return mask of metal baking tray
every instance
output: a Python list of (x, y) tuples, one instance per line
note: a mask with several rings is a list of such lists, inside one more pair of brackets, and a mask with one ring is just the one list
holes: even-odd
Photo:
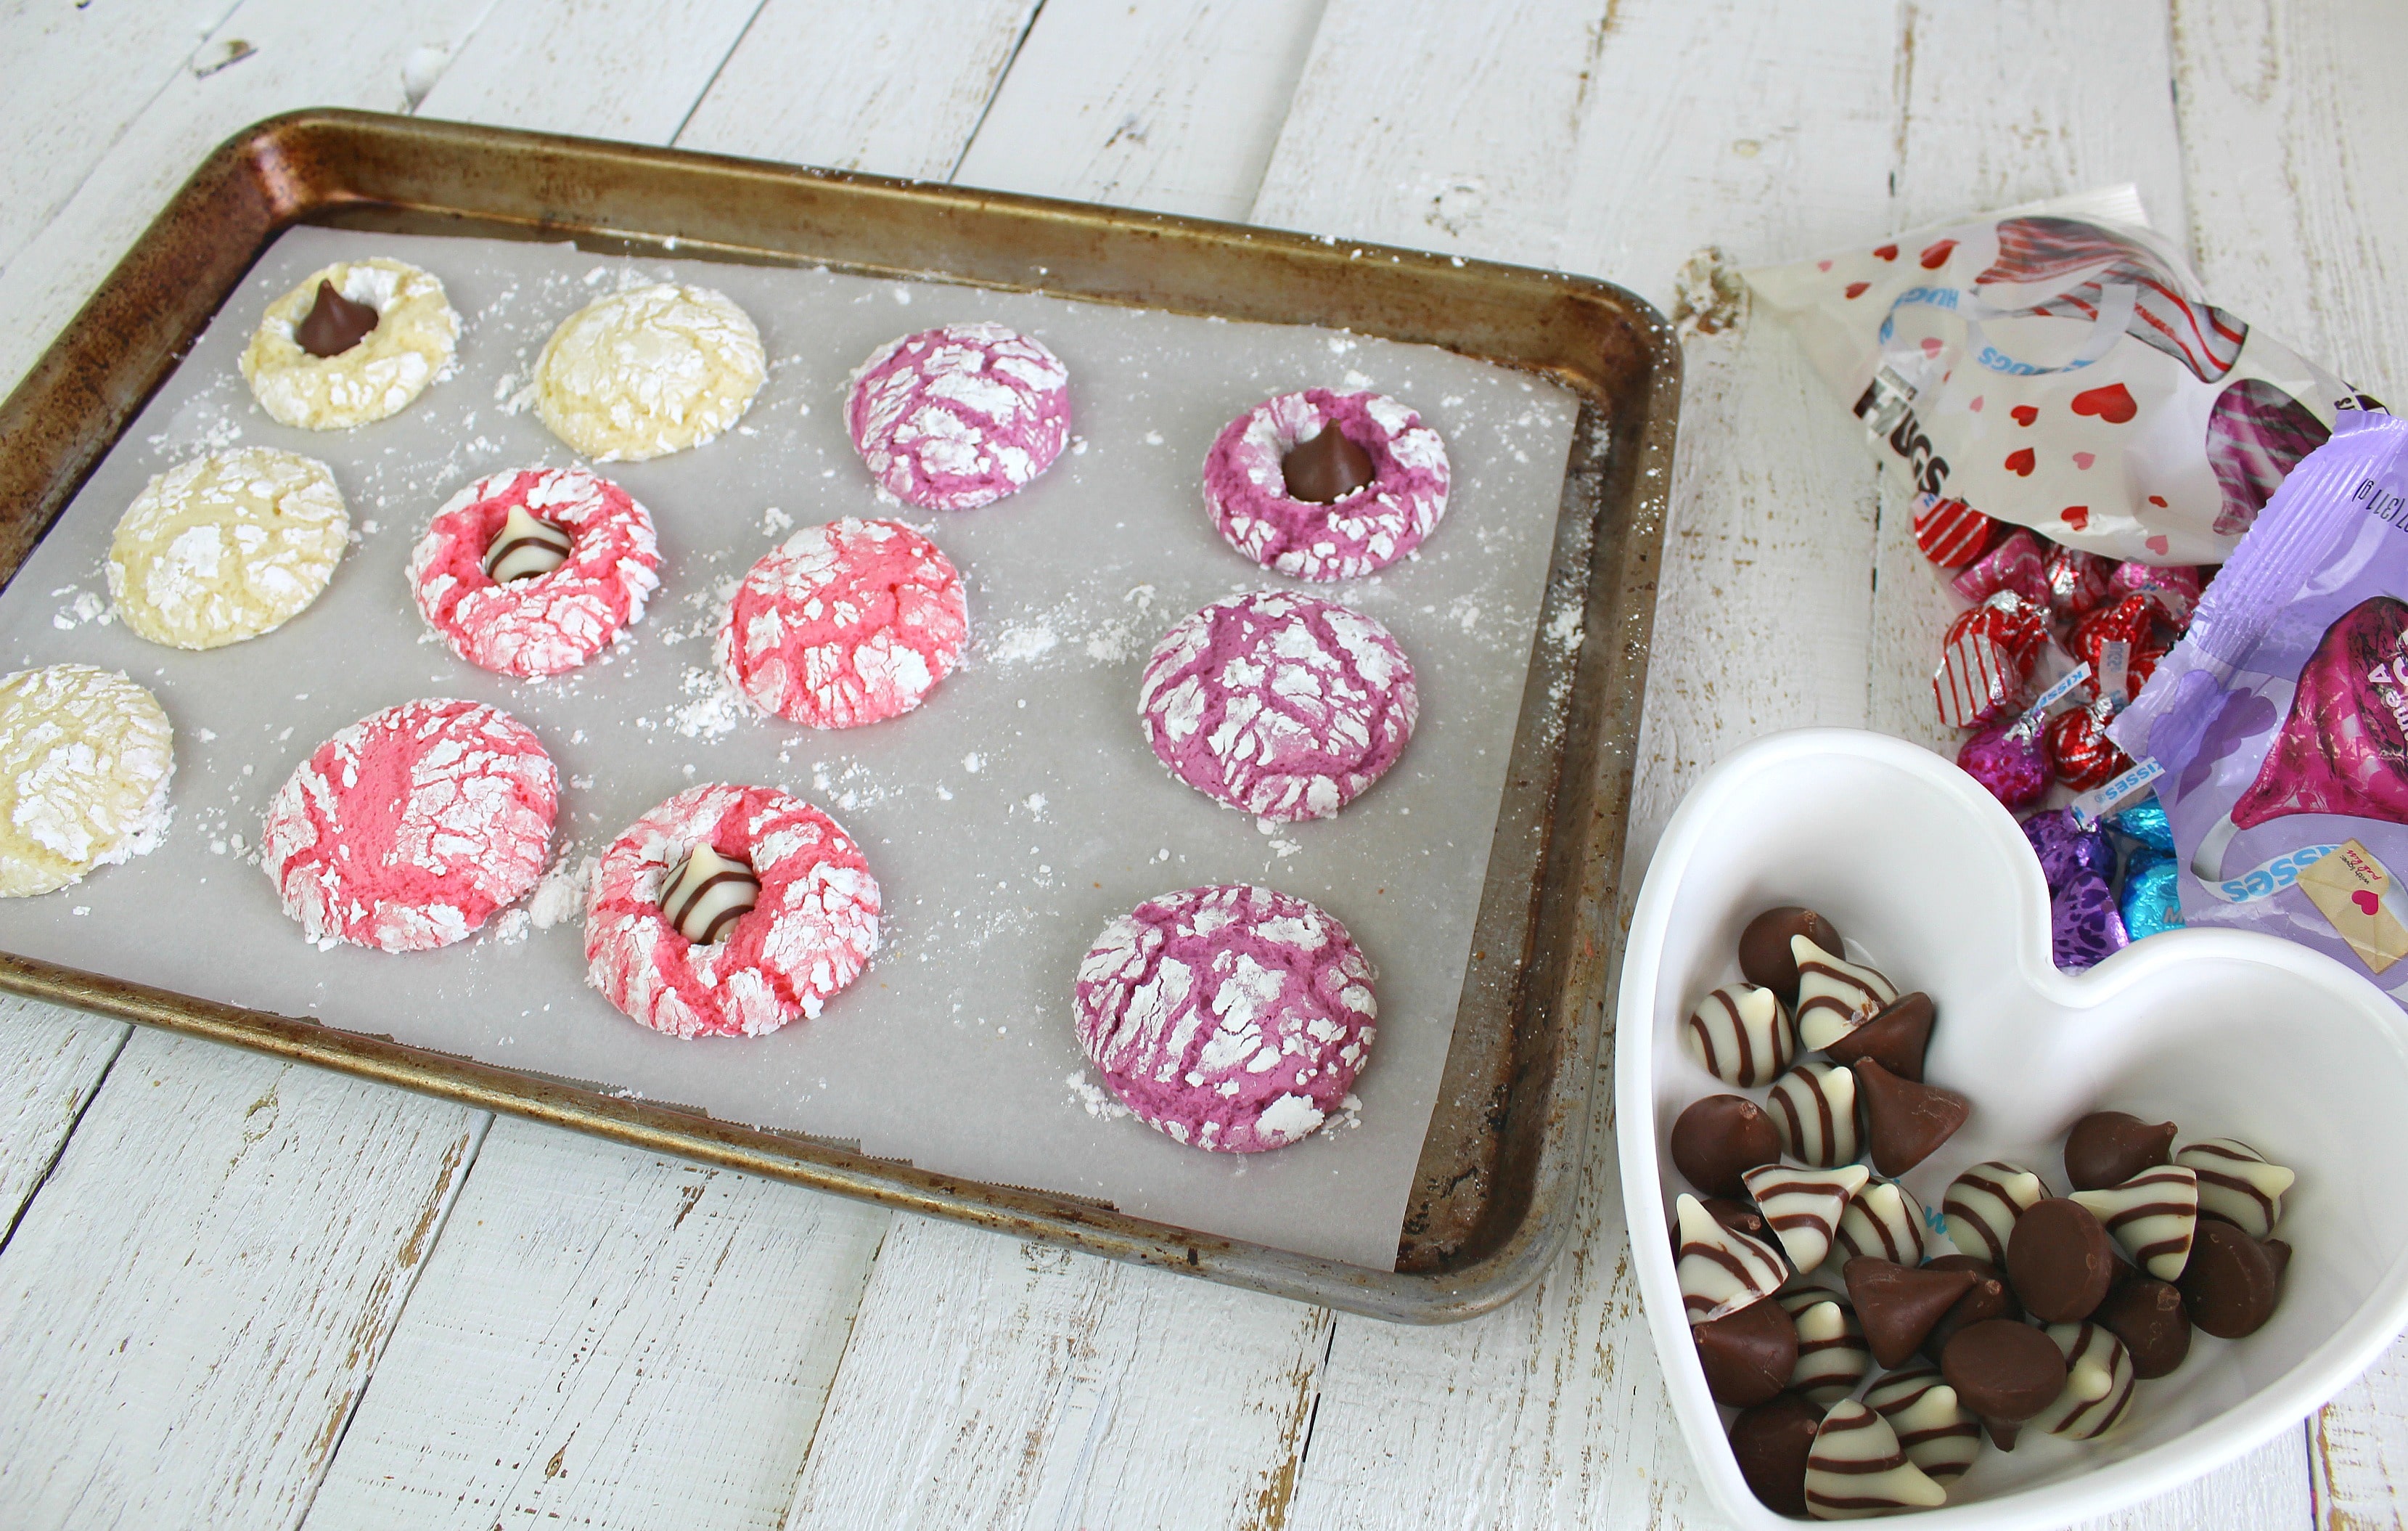
[(1424, 1141), (1393, 1272), (1375, 1270), (1154, 1222), (1077, 1199), (947, 1177), (826, 1145), (290, 1018), (216, 1003), (0, 951), (0, 989), (604, 1136), (634, 1146), (1383, 1319), (1425, 1322), (1460, 1320), (1506, 1301), (1541, 1275), (1570, 1229), (1586, 1143), (1603, 1008), (1619, 941), (1610, 919), (1619, 882), (1680, 385), (1680, 351), (1661, 316), (1627, 291), (1591, 279), (1222, 224), (672, 151), (366, 113), (305, 110), (242, 130), (205, 161), (0, 409), (0, 574), (9, 579), (274, 237), (295, 223), (571, 242), (590, 251), (890, 274), (1226, 319), (1336, 326), (1541, 373), (1579, 398), (1541, 627), (1581, 608), (1585, 642), (1534, 647), (1439, 1101)]

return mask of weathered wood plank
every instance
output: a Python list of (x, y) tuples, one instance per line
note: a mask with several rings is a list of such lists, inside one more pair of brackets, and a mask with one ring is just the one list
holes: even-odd
[(296, 1524), (475, 1150), (485, 1119), (474, 1113), (160, 1033), (136, 1032), (0, 1258), (0, 1524)]
[(502, 6), (458, 50), (416, 110), (430, 117), (640, 142), (666, 142), (675, 135), (742, 36), (762, 0), (584, 0), (574, 6)]
[(43, 1181), (126, 1038), (125, 1025), (19, 999), (0, 1001), (0, 1229), (6, 1229)]
[(504, 1118), (495, 1123), (310, 1510), (309, 1528), (398, 1525), (473, 1531), (557, 1518), (594, 1527), (770, 1527), (783, 1515), (889, 1216), (863, 1205), (626, 1149)]
[(945, 180), (970, 140), (1038, 6), (1038, 0), (963, 0), (954, 4), (825, 5), (813, 0), (767, 0), (677, 139), (681, 147), (918, 179)]
[(1244, 219), (1251, 207), (1320, 17), (1317, 6), (1294, 0), (1205, 0), (1201, 3), (1136, 6), (1119, 0), (1048, 0), (953, 179), (965, 184), (1214, 218)]

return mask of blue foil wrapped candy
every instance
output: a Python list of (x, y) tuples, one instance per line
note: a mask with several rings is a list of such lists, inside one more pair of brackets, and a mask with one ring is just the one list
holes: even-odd
[(2148, 798), (2109, 817), (2106, 822), (2119, 832), (2157, 851), (2170, 854), (2173, 851), (2173, 838), (2166, 809), (2162, 802), (2153, 793)]
[(2172, 859), (2159, 859), (2137, 865), (2128, 877), (2121, 902), (2121, 916), (2129, 939), (2135, 941), (2184, 925), (2177, 885), (2179, 865)]
[[(2054, 810), (2036, 815), (2022, 825), (2027, 839), (2036, 853), (2052, 896), (2058, 895), (2079, 873), (2087, 872), (2104, 887), (2114, 874), (2117, 857), (2102, 827), (2082, 831), (2066, 810)], [(2112, 913), (2114, 906), (2111, 895), (2108, 904)]]
[(2072, 972), (2087, 969), (2129, 944), (2130, 938), (2107, 877), (2086, 864), (2075, 869), (2063, 888), (2052, 897), (2052, 928), (2055, 965)]

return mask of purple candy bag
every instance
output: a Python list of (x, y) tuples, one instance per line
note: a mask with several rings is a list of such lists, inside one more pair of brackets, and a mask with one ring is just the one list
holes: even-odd
[(2166, 773), (2157, 785), (2175, 838), (2184, 922), (2262, 930), (2304, 944), (2370, 975), (2408, 1008), (2408, 420), (2345, 407), (2331, 439), (2290, 472), (2201, 600), (2188, 632), (2108, 731), (2134, 759), (2153, 759)]

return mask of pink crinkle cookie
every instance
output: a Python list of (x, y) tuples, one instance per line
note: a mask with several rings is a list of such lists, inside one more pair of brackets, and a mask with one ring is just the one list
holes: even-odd
[[(856, 844), (822, 811), (774, 787), (723, 785), (690, 787), (647, 813), (602, 852), (589, 890), (585, 945), (589, 982), (628, 1017), (684, 1040), (706, 1035), (762, 1035), (800, 1018), (817, 1018), (826, 1001), (860, 975), (880, 940), (881, 892)], [(710, 946), (691, 942), (667, 919), (658, 902), (664, 879), (695, 845), (707, 843), (721, 856), (748, 864), (759, 884), (756, 903)]]
[(1304, 594), (1259, 592), (1216, 601), (1174, 627), (1156, 645), (1144, 673), (1140, 701), (1140, 722), (1154, 754), (1181, 780), (1217, 800), (1263, 818), (1283, 822), (1333, 816), (1392, 766), (1413, 732), (1418, 707), (1413, 666), (1382, 624), (1333, 602)]
[[(1226, 542), (1258, 564), (1291, 577), (1319, 582), (1362, 577), (1384, 568), (1413, 550), (1433, 530), (1446, 511), (1451, 476), (1443, 441), (1411, 408), (1377, 393), (1337, 394), (1325, 388), (1272, 397), (1225, 427), (1207, 455), (1202, 486), (1209, 512)], [(1282, 466), (1290, 450), (1330, 428), (1338, 429), (1371, 460), (1372, 482), (1327, 505), (1291, 498)]]
[[(659, 555), (652, 515), (617, 484), (580, 469), (514, 470), (490, 475), (464, 488), (440, 510), (410, 556), (409, 576), (417, 604), (426, 621), (464, 660), (496, 672), (520, 677), (551, 675), (579, 667), (640, 617), (648, 598), (658, 586)], [(566, 560), (547, 573), (499, 584), (486, 572), (487, 556), (515, 507), (567, 536)]]
[(999, 324), (981, 322), (948, 325), (899, 338), (873, 353), (853, 374), (845, 417), (852, 440), (881, 487), (908, 503), (928, 509), (961, 510), (983, 506), (1018, 490), (1049, 469), (1068, 440), (1068, 370), (1047, 347)]
[(764, 712), (816, 728), (848, 728), (877, 722), (912, 710), (957, 665), (967, 635), (967, 602), (958, 573), (934, 543), (899, 522), (846, 518), (801, 529), (756, 563), (738, 585), (718, 635), (720, 667), (740, 692)]
[(263, 863), (286, 909), (313, 942), (337, 939), (393, 952), (430, 949), (463, 940), (497, 910), (532, 890), (541, 874), (557, 810), (558, 778), (553, 763), (531, 729), (496, 707), (466, 701), (422, 700), (388, 708), (337, 732), (294, 771), (268, 804), (262, 837)]
[(1081, 964), (1074, 991), (1080, 1041), (1111, 1090), (1143, 1120), (1183, 1144), (1216, 1151), (1254, 1152), (1283, 1147), (1313, 1132), (1342, 1104), (1376, 1033), (1372, 967), (1337, 919), (1309, 902), (1258, 886), (1230, 885), (1184, 889), (1148, 901), (1107, 926)]

